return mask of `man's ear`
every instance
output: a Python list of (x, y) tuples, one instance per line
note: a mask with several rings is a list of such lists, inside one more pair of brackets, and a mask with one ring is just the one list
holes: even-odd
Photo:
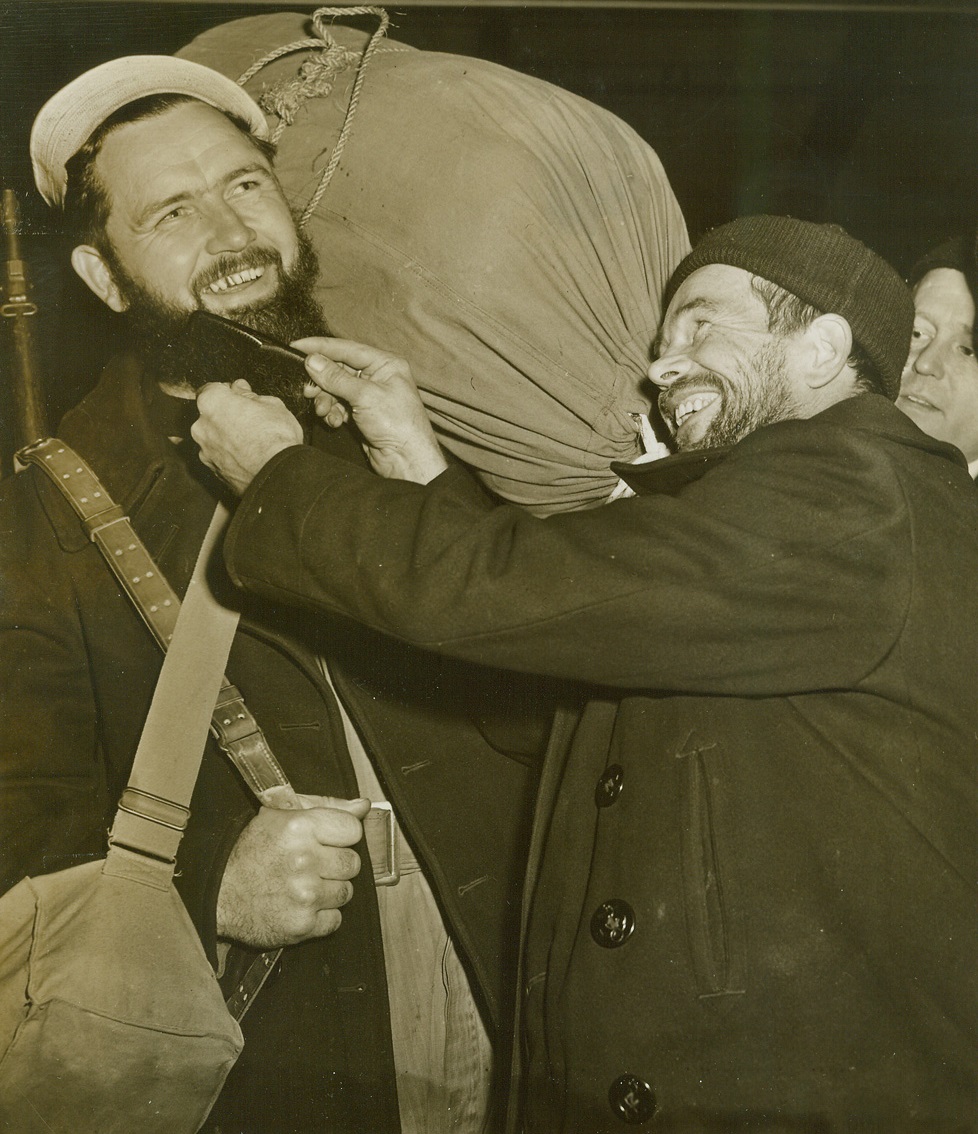
[(85, 283), (93, 293), (115, 312), (124, 312), (128, 306), (121, 294), (110, 269), (101, 253), (94, 247), (87, 245), (79, 245), (72, 250), (71, 263), (76, 273)]
[(816, 317), (804, 332), (806, 357), (806, 380), (811, 389), (819, 389), (827, 385), (847, 368), (853, 345), (852, 331), (848, 321), (837, 314), (827, 313)]

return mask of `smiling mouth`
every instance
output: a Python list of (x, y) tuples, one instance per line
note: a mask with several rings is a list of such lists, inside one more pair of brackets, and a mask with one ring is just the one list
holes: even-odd
[(720, 396), (718, 392), (712, 392), (703, 394), (698, 394), (685, 399), (678, 404), (672, 412), (673, 425), (676, 431), (695, 414), (718, 401)]
[(926, 410), (939, 412), (939, 407), (930, 401), (917, 395), (902, 392), (899, 396), (899, 400), (906, 402)]
[(265, 267), (252, 267), (221, 277), (201, 290), (206, 293), (224, 294), (260, 279), (265, 273)]

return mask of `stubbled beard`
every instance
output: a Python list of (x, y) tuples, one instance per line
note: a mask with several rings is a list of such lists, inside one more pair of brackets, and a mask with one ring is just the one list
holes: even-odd
[[(291, 372), (272, 365), (245, 375), (238, 372), (229, 353), (226, 367), (216, 366), (213, 353), (208, 353), (206, 369), (195, 359), (186, 333), (188, 313), (130, 277), (111, 248), (103, 252), (126, 306), (126, 316), (133, 344), (148, 372), (164, 386), (201, 388), (205, 381), (229, 382), (246, 376), (256, 393), (278, 396), (300, 420), (308, 415), (310, 403), (303, 395), (303, 379)], [(319, 275), (319, 265), (310, 240), (300, 231), (298, 256), (292, 268), (287, 272), (276, 249), (250, 248), (238, 255), (225, 254), (192, 280), (189, 288), (202, 308), (202, 292), (212, 283), (229, 274), (256, 267), (276, 266), (280, 284), (275, 294), (266, 301), (235, 309), (229, 318), (286, 343), (298, 338), (329, 334), (328, 326), (312, 291)], [(194, 378), (204, 372), (207, 378)]]
[[(718, 373), (708, 373), (705, 378), (689, 379), (689, 386), (698, 390), (705, 384), (719, 391), (722, 404), (702, 437), (678, 447), (683, 451), (725, 447), (736, 443), (760, 427), (797, 416), (797, 405), (791, 394), (785, 367), (785, 352), (781, 343), (773, 342), (759, 349), (748, 364), (748, 369), (741, 372), (742, 382), (736, 387)], [(682, 378), (669, 391), (673, 398), (682, 388)]]

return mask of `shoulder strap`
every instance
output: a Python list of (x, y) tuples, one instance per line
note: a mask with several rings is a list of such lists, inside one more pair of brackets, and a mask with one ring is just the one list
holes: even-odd
[(189, 817), (191, 799), (198, 774), (213, 706), (239, 618), (238, 613), (218, 603), (207, 584), (207, 566), (216, 543), (227, 522), (228, 514), (223, 504), (218, 504), (201, 548), (144, 723), (130, 773), (109, 838), (110, 847), (119, 845), (172, 865)]
[[(120, 506), (116, 505), (88, 464), (58, 438), (45, 438), (18, 451), (17, 457), (24, 465), (33, 464), (43, 471), (65, 496), (142, 618), (165, 652), (170, 644), (181, 603), (134, 530)], [(256, 795), (275, 785), (288, 786), (288, 780), (238, 689), (224, 676), (211, 718), (211, 732)]]
[[(121, 852), (112, 848), (131, 848), (172, 864), (189, 817), (189, 805), (202, 757), (202, 711), (210, 715), (210, 729), (255, 794), (288, 781), (237, 689), (221, 675), (239, 617), (217, 603), (206, 584), (206, 564), (227, 514), (219, 504), (202, 545), (186, 599), (186, 616), (177, 624), (181, 604), (118, 505), (114, 503), (88, 464), (59, 439), (47, 437), (24, 448), (16, 455), (23, 465), (35, 464), (60, 488), (163, 650), (174, 644), (187, 663), (177, 667), (164, 665), (110, 836), (110, 855)], [(240, 1022), (280, 957), (281, 949), (258, 953), (225, 1003), (229, 1013)], [(173, 733), (174, 721), (185, 731), (192, 719), (196, 722), (195, 743), (183, 746), (184, 755), (174, 761), (171, 754), (180, 751)], [(196, 702), (197, 713), (189, 712), (185, 694)], [(181, 705), (179, 714), (165, 708), (174, 703)]]

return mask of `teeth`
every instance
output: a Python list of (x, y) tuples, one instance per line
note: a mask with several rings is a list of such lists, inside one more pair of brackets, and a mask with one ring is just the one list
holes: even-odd
[(692, 414), (700, 410), (706, 405), (712, 403), (715, 399), (715, 395), (697, 396), (684, 401), (676, 408), (674, 416), (676, 427), (677, 429)]
[(926, 408), (931, 409), (935, 408), (934, 404), (925, 398), (906, 393), (902, 393), (900, 396), (901, 399)]
[(224, 292), (230, 287), (238, 286), (246, 282), (251, 282), (261, 277), (264, 273), (264, 268), (252, 268), (226, 276), (209, 285), (208, 290), (214, 293)]

